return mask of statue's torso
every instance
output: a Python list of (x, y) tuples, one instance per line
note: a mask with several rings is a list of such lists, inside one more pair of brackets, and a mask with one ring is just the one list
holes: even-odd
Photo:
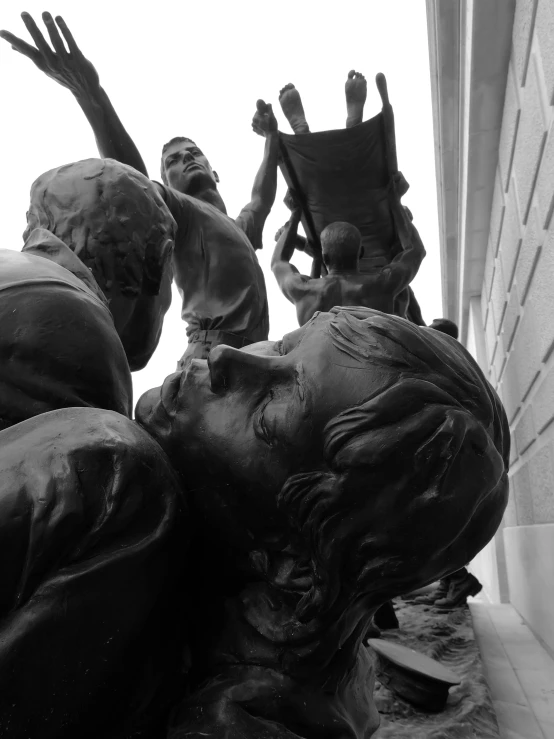
[(220, 330), (240, 335), (253, 341), (267, 340), (269, 325), (267, 297), (264, 278), (254, 250), (244, 231), (230, 218), (209, 204), (166, 188), (167, 202), (178, 226), (174, 259), (174, 277), (183, 301), (182, 308), (182, 319), (188, 322), (188, 334), (198, 330)]
[(315, 280), (310, 280), (304, 297), (296, 304), (299, 324), (304, 325), (313, 315), (317, 311), (326, 312), (337, 306), (361, 306), (392, 314), (394, 310), (394, 294), (387, 290), (386, 281), (382, 279), (380, 270), (372, 274), (359, 274), (346, 277), (337, 275), (331, 275)]

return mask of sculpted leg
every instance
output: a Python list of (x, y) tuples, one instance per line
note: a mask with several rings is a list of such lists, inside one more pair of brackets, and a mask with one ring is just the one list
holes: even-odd
[(347, 115), (346, 128), (352, 127), (362, 122), (363, 116), (363, 111), (367, 95), (367, 83), (364, 75), (352, 69), (348, 74), (347, 80), (345, 84), (345, 91), (347, 110)]
[(309, 133), (309, 127), (305, 115), (300, 95), (298, 91), (293, 84), (289, 83), (280, 90), (279, 101), (284, 114), (292, 128), (295, 134)]

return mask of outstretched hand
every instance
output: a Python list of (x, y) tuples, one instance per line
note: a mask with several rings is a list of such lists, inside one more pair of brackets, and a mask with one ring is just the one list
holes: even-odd
[[(99, 87), (99, 77), (92, 63), (86, 59), (80, 50), (62, 17), (57, 15), (55, 22), (49, 12), (43, 12), (42, 17), (54, 50), (49, 45), (30, 14), (23, 12), (21, 17), (36, 46), (31, 45), (8, 31), (0, 30), (0, 37), (11, 44), (12, 48), (30, 59), (40, 70), (76, 95), (90, 92)], [(67, 45), (67, 50), (60, 35), (58, 27)]]
[(277, 132), (278, 128), (277, 121), (273, 113), (271, 104), (265, 103), (263, 100), (259, 99), (256, 104), (257, 109), (252, 121), (252, 128), (256, 134), (266, 137), (268, 134)]

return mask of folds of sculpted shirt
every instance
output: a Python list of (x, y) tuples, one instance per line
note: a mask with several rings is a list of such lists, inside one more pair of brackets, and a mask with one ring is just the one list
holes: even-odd
[(180, 686), (184, 634), (179, 611), (172, 599), (187, 540), (182, 514), (183, 501), (179, 483), (159, 445), (130, 418), (132, 398), (131, 375), (125, 353), (104, 298), (90, 271), (62, 241), (45, 229), (35, 229), (22, 252), (0, 249), (0, 578), (0, 738), (50, 739), (158, 736), (175, 683)]
[(164, 198), (178, 226), (174, 259), (174, 277), (182, 299), (182, 318), (188, 323), (187, 336), (199, 330), (217, 330), (237, 335), (252, 343), (268, 339), (269, 324), (267, 294), (264, 277), (253, 246), (260, 242), (260, 233), (252, 214), (245, 208), (235, 222), (212, 205), (164, 186)]
[(130, 417), (132, 408), (132, 391), (131, 376), (126, 356), (105, 300), (91, 274), (67, 246), (46, 229), (35, 229), (27, 241), (23, 252), (0, 250), (0, 416), (0, 430), (33, 416), (63, 407), (82, 406), (106, 408)]

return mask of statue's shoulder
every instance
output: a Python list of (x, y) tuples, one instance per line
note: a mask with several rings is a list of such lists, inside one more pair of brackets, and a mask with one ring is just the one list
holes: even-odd
[[(25, 489), (31, 497), (40, 497), (40, 490), (46, 485), (49, 498), (63, 500), (78, 498), (86, 491), (87, 502), (92, 505), (94, 501), (103, 505), (140, 505), (152, 500), (158, 505), (160, 496), (177, 504), (181, 498), (181, 484), (165, 453), (154, 439), (134, 421), (116, 412), (97, 408), (65, 408), (41, 414), (0, 431), (0, 477), (4, 483), (3, 496), (10, 490)], [(28, 481), (38, 477), (45, 483), (29, 487)], [(123, 517), (129, 513), (122, 509)]]
[(19, 251), (7, 249), (0, 249), (0, 291), (35, 284), (46, 284), (51, 283), (73, 288), (90, 295), (107, 307), (106, 301), (101, 291), (90, 272), (68, 247), (63, 245), (70, 258), (71, 265), (64, 265), (57, 256), (51, 255), (46, 250), (42, 251), (37, 247), (33, 247)]

